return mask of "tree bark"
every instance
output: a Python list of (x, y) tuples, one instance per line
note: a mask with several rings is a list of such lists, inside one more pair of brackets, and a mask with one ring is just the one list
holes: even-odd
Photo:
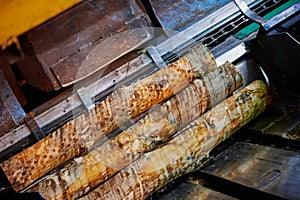
[(163, 146), (155, 150), (145, 154), (138, 160), (122, 170), (112, 178), (108, 180), (93, 191), (81, 199), (84, 200), (91, 199), (139, 199), (145, 199), (155, 191), (161, 188), (171, 181), (185, 174), (196, 170), (201, 167), (202, 161), (215, 146), (230, 136), (248, 122), (264, 111), (271, 101), (271, 97), (268, 91), (267, 85), (261, 81), (255, 81), (231, 97), (227, 99), (190, 124), (189, 128), (179, 134)]
[(18, 154), (1, 163), (0, 164), (13, 187), (17, 191), (22, 190), (36, 180), (70, 159), (85, 153), (89, 151), (97, 141), (120, 126), (122, 126), (133, 118), (149, 109), (154, 105), (162, 102), (178, 92), (189, 84), (198, 77), (206, 74), (216, 67), (216, 63), (213, 56), (207, 48), (202, 45), (198, 45), (180, 59), (151, 75), (128, 86), (124, 86), (118, 89), (110, 95), (93, 109), (67, 123), (55, 131), (49, 136)]
[(112, 176), (135, 160), (142, 154), (152, 150), (169, 140), (172, 135), (205, 112), (211, 106), (223, 100), (234, 91), (243, 84), (242, 76), (233, 64), (227, 63), (208, 74), (201, 79), (196, 80), (172, 98), (161, 105), (149, 113), (135, 124), (83, 157), (76, 159), (72, 164), (58, 172), (48, 177), (29, 190), (32, 191), (38, 191), (47, 199), (73, 199), (81, 196)]

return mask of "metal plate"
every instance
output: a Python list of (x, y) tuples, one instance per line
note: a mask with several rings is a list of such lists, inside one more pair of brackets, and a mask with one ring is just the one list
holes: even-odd
[(300, 134), (299, 129), (300, 121), (300, 117), (299, 100), (295, 99), (291, 99), (291, 96), (286, 96), (288, 95), (281, 94), (279, 98), (272, 106), (259, 116), (252, 122), (247, 126), (246, 130), (254, 131), (255, 132), (261, 134), (277, 136), (279, 141), (282, 138), (290, 139), (295, 140), (300, 140)]
[(212, 13), (223, 6), (227, 3), (231, 2), (231, 0), (205, 0), (207, 1), (199, 0), (150, 0), (151, 4), (155, 14), (157, 16), (158, 20), (169, 36), (175, 31), (179, 31), (198, 21), (209, 14)]
[(18, 81), (16, 77), (10, 64), (15, 62), (17, 60), (21, 59), (22, 54), (20, 50), (19, 50), (17, 46), (10, 46), (12, 47), (5, 49), (7, 50), (0, 50), (0, 70), (2, 70), (6, 80), (7, 80), (8, 83), (17, 99), (22, 106), (26, 104), (28, 102), (27, 101), (21, 89), (20, 83)]
[(298, 122), (297, 126), (296, 126), (291, 130), (283, 134), (283, 138), (291, 139), (295, 140), (299, 140), (300, 142), (300, 122)]
[[(119, 58), (152, 38), (152, 32), (146, 29), (139, 30), (141, 28), (149, 27), (151, 23), (146, 13), (140, 4), (138, 6), (138, 0), (129, 1), (125, 0), (115, 0), (111, 1), (97, 0), (90, 0), (81, 3), (71, 9), (52, 19), (40, 26), (28, 32), (21, 37), (20, 41), (25, 54), (25, 59), (17, 63), (22, 74), (29, 84), (43, 91), (48, 91), (57, 90), (74, 83), (94, 73), (101, 68)], [(120, 35), (120, 33), (129, 31), (126, 37)], [(90, 64), (86, 64), (89, 56)], [(139, 31), (131, 31), (136, 29)]]
[(291, 151), (258, 145), (255, 145), (241, 142), (237, 142), (220, 154), (213, 163), (201, 170), (206, 173), (225, 179), (268, 193), (281, 197), (291, 199), (300, 199), (300, 153)]
[(3, 134), (13, 128), (21, 122), (26, 115), (23, 109), (16, 98), (8, 83), (5, 78), (3, 73), (1, 69), (0, 72), (0, 136), (5, 135)]
[(176, 200), (195, 200), (199, 199), (203, 200), (220, 199), (227, 200), (231, 200), (236, 199), (232, 197), (213, 190), (200, 185), (187, 182), (182, 182), (184, 183), (181, 183), (170, 191), (169, 192), (165, 192), (158, 198), (154, 198), (152, 199), (163, 200), (171, 200), (169, 199)]
[[(135, 22), (135, 27), (126, 27), (133, 30), (128, 30), (117, 34), (103, 41), (98, 41), (91, 45), (92, 46), (87, 46), (79, 52), (73, 55), (62, 61), (55, 64), (51, 68), (54, 73), (62, 86), (65, 87), (88, 76), (105, 67), (122, 56), (133, 50), (138, 48), (141, 45), (152, 38), (152, 33), (151, 29), (144, 28), (148, 23), (142, 19)], [(93, 34), (99, 31), (96, 27), (100, 27), (101, 20), (97, 26), (93, 28)]]

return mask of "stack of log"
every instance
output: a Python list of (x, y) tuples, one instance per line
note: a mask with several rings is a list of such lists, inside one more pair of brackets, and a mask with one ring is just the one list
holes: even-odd
[[(231, 94), (243, 85), (243, 79), (237, 68), (228, 62), (218, 67), (212, 55), (207, 48), (202, 45), (198, 45), (181, 58), (155, 73), (130, 85), (121, 87), (115, 91), (93, 109), (69, 122), (41, 141), (3, 162), (0, 165), (16, 191), (25, 190), (39, 192), (47, 199), (144, 199), (171, 181), (184, 174), (198, 169), (202, 165), (202, 160), (214, 147), (263, 111), (272, 102), (266, 84), (261, 81), (256, 81), (233, 95)], [(99, 145), (98, 141), (119, 127), (124, 129), (121, 133)], [(132, 125), (127, 127), (129, 122), (138, 117), (140, 118)]]

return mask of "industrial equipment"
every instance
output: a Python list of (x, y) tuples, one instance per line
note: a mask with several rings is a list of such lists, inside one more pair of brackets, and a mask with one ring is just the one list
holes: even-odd
[[(29, 20), (17, 29), (9, 27), (9, 20), (3, 22), (4, 29), (0, 29), (0, 111), (0, 181), (0, 197), (19, 199), (30, 197), (38, 199), (65, 198), (100, 199), (116, 191), (108, 189), (115, 184), (125, 187), (118, 197), (157, 199), (300, 199), (300, 175), (300, 113), (299, 104), (300, 96), (298, 75), (300, 71), (300, 0), (294, 0), (153, 0), (115, 0), (111, 1), (96, 0), (58, 2), (56, 6), (43, 2), (51, 12), (38, 15), (34, 7), (28, 8), (25, 3), (2, 2), (1, 10), (8, 15), (10, 9), (26, 12)], [(187, 156), (186, 166), (175, 159), (178, 169), (166, 168), (166, 175), (148, 182), (142, 182), (125, 189), (126, 181), (133, 182), (134, 170), (140, 169), (139, 174), (143, 174), (147, 161), (156, 158), (156, 153), (172, 150), (171, 144), (178, 146), (160, 159), (167, 160), (182, 150)], [(182, 147), (190, 142), (190, 129), (196, 134), (199, 129), (216, 131), (204, 138), (212, 141), (194, 154), (209, 147), (214, 147), (201, 154), (201, 162), (189, 154), (192, 150)], [(120, 159), (101, 176), (96, 172), (105, 168), (98, 163), (108, 163), (114, 159)], [(215, 127), (222, 122), (220, 109), (224, 107), (224, 128)], [(113, 144), (127, 149), (126, 156), (123, 151), (114, 149)], [(230, 127), (229, 119), (237, 123), (236, 127)], [(167, 173), (176, 174), (166, 182)], [(238, 105), (229, 109), (234, 103), (223, 104), (234, 100)], [(208, 123), (208, 117), (213, 117), (217, 122)], [(93, 169), (91, 177), (83, 175)], [(151, 127), (147, 133), (140, 127)], [(118, 177), (124, 177), (124, 182), (118, 181)], [(162, 163), (157, 159), (156, 167)], [(69, 180), (63, 185), (61, 180)], [(137, 141), (132, 137), (141, 137)], [(195, 109), (200, 104), (202, 109)], [(203, 66), (199, 70), (196, 65)], [(97, 177), (98, 183), (92, 176)]]

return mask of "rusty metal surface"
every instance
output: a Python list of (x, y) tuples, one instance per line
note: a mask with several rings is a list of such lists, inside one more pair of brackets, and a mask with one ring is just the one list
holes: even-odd
[[(60, 89), (61, 87), (69, 85), (101, 68), (101, 65), (94, 66), (85, 71), (79, 69), (89, 53), (112, 36), (118, 34), (127, 30), (149, 26), (150, 22), (143, 9), (138, 6), (136, 1), (127, 1), (125, 0), (117, 1), (92, 0), (83, 2), (75, 7), (22, 36), (20, 41), (25, 53), (25, 59), (18, 63), (20, 70), (24, 76), (31, 85), (44, 91), (48, 91)], [(111, 41), (110, 44), (103, 45), (99, 57), (107, 60), (100, 64), (106, 64), (126, 53), (142, 43), (152, 38), (150, 33), (144, 30), (148, 34), (140, 33), (139, 38), (136, 33), (131, 36), (135, 38), (125, 42), (121, 40)], [(112, 52), (110, 59), (106, 58)], [(76, 73), (81, 70), (80, 75)]]
[[(14, 54), (16, 52), (11, 53), (11, 47), (3, 51), (0, 50), (0, 71), (1, 69), (6, 79), (14, 94), (18, 100), (21, 105), (25, 105), (27, 102), (22, 92), (20, 84), (16, 78), (16, 77), (10, 65), (10, 64), (21, 57), (21, 52), (17, 52), (18, 55)], [(12, 51), (16, 50), (17, 49), (12, 49)]]
[(282, 136), (289, 132), (291, 130), (298, 124), (300, 123), (300, 110), (296, 110), (290, 113), (289, 114), (289, 115), (284, 117), (284, 118), (277, 121), (271, 126), (266, 129), (265, 130), (266, 133), (271, 134)]
[(298, 122), (298, 124), (291, 130), (283, 134), (283, 138), (291, 139), (295, 140), (299, 140), (300, 142), (300, 122)]
[[(134, 30), (129, 30), (115, 35), (103, 41), (98, 41), (76, 54), (71, 56), (67, 59), (57, 63), (51, 67), (51, 69), (59, 81), (62, 86), (65, 87), (90, 75), (97, 71), (102, 69), (110, 63), (124, 55), (130, 51), (135, 49), (145, 42), (149, 40), (152, 36), (151, 30), (143, 28), (141, 27), (146, 26), (146, 22), (142, 19), (135, 22), (136, 28), (133, 26), (126, 28)], [(93, 32), (98, 32), (98, 30), (94, 27)]]
[(292, 151), (270, 147), (245, 143), (241, 142), (236, 142), (218, 156), (213, 163), (201, 170), (206, 173), (252, 188), (274, 195), (284, 198), (291, 199), (300, 199), (300, 181), (299, 183), (300, 175), (300, 153)]
[(291, 98), (292, 96), (280, 93), (280, 96), (274, 104), (265, 112), (250, 124), (247, 128), (247, 130), (254, 131), (258, 133), (263, 134), (277, 136), (278, 139), (283, 138), (295, 140), (300, 140), (299, 126), (300, 122), (300, 109), (299, 105), (300, 101), (299, 99)]
[(8, 131), (18, 125), (26, 115), (21, 106), (17, 100), (6, 80), (2, 71), (1, 69), (0, 72), (0, 136), (2, 136)]
[(8, 109), (6, 108), (5, 103), (2, 99), (1, 97), (0, 100), (0, 113), (1, 111), (0, 120), (0, 127), (1, 129), (0, 136), (3, 136), (5, 133), (6, 132), (15, 127), (16, 125)]
[(207, 1), (199, 0), (150, 0), (151, 5), (158, 20), (162, 26), (165, 30), (167, 34), (171, 35), (175, 31), (179, 31), (198, 21), (207, 15), (215, 11), (223, 6), (227, 3), (231, 2), (231, 0), (205, 0)]

